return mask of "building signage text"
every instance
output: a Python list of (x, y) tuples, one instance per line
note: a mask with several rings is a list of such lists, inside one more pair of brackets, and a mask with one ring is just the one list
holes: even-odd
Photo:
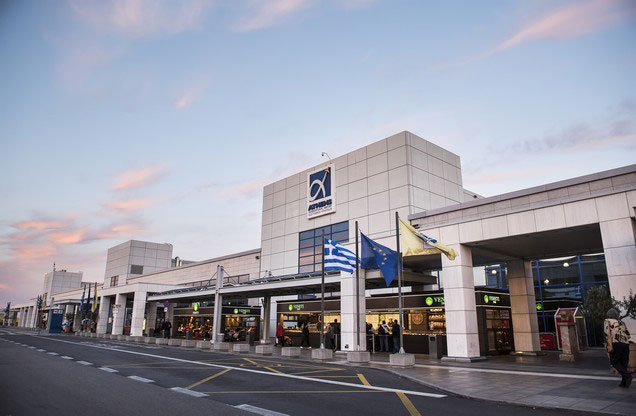
[(324, 215), (334, 213), (336, 210), (335, 191), (336, 187), (335, 176), (335, 166), (332, 164), (318, 170), (308, 173), (307, 184), (307, 218), (309, 219)]

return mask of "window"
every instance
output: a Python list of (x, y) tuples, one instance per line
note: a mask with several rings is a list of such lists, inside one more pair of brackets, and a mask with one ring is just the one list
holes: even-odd
[(346, 221), (339, 223), (306, 231), (299, 232), (299, 273), (308, 273), (321, 271), (322, 251), (323, 250), (322, 237), (324, 231), (324, 237), (340, 243), (347, 243), (349, 240), (349, 223)]
[(130, 268), (130, 273), (133, 274), (143, 274), (143, 266), (141, 265), (131, 265)]
[(114, 287), (118, 285), (118, 276), (114, 276), (110, 278), (110, 287)]

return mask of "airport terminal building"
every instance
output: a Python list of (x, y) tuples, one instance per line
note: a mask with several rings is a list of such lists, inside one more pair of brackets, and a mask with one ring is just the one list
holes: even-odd
[[(429, 353), (429, 334), (444, 340), (443, 353), (451, 359), (471, 359), (513, 351), (531, 353), (541, 350), (541, 333), (551, 332), (549, 307), (570, 305), (584, 299), (586, 289), (604, 284), (617, 299), (636, 289), (636, 164), (621, 168), (485, 198), (463, 188), (460, 157), (406, 130), (263, 187), (261, 247), (196, 263), (173, 259), (172, 245), (132, 240), (109, 249), (103, 284), (98, 287), (99, 306), (96, 315), (96, 333), (154, 335), (165, 321), (172, 322), (172, 336), (235, 341), (269, 340), (275, 336), (275, 327), (281, 324), (292, 342), (299, 342), (299, 325), (309, 323), (313, 347), (318, 346), (323, 237), (331, 238), (354, 251), (356, 222), (362, 234), (392, 249), (396, 248), (396, 213), (420, 231), (454, 249), (458, 255), (453, 261), (440, 254), (404, 257), (404, 345), (407, 352)], [(328, 272), (325, 277), (325, 322), (340, 322), (339, 350), (352, 351), (357, 349), (376, 348), (376, 339), (367, 336), (367, 326), (398, 318), (396, 281), (387, 288), (379, 270), (360, 270), (357, 284), (355, 275)], [(42, 311), (32, 302), (13, 306), (8, 320), (21, 326), (34, 326), (35, 315), (61, 307), (78, 317), (81, 288), (55, 294)], [(636, 323), (629, 321), (630, 332), (636, 333)]]

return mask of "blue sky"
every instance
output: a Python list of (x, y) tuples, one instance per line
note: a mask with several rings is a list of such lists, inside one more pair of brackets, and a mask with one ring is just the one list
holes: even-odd
[(461, 155), (465, 188), (486, 196), (631, 164), (636, 160), (636, 5), (622, 0), (449, 2), (347, 0), (161, 1), (139, 0), (41, 2), (8, 0), (0, 4), (0, 136), (2, 141), (0, 190), (5, 197), (0, 205), (0, 304), (23, 301), (38, 294), (44, 273), (56, 262), (60, 268), (84, 271), (86, 281), (102, 281), (107, 248), (130, 238), (173, 243), (175, 256), (200, 260), (260, 246), (261, 186), (321, 161), (321, 151), (336, 156), (405, 129)]

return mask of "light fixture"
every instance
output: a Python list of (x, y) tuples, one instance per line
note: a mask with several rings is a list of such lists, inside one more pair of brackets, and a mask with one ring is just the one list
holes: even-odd
[(492, 269), (491, 272), (492, 275), (496, 275), (497, 274), (497, 270), (496, 269)]
[(544, 285), (545, 283), (546, 285), (549, 284), (550, 280), (549, 282), (549, 279), (545, 279), (544, 281)]
[(564, 262), (563, 265), (564, 269), (565, 268), (569, 267), (569, 263), (568, 262)]

